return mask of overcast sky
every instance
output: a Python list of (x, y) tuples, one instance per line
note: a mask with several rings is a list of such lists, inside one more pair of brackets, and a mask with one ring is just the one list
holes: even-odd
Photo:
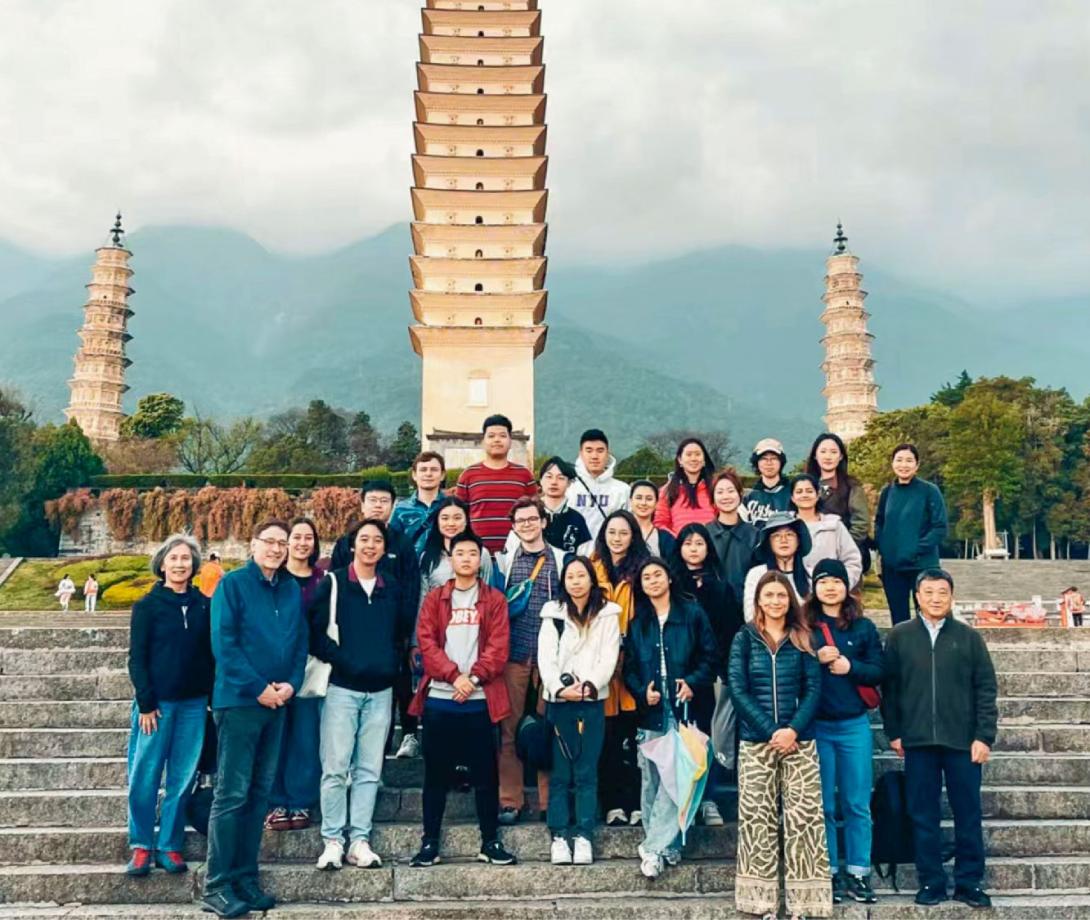
[[(1090, 291), (1090, 6), (1083, 0), (682, 0), (542, 0), (549, 124), (550, 255), (567, 262), (644, 258), (723, 243), (824, 249), (839, 215), (857, 254), (889, 270), (976, 299), (1014, 299)], [(170, 222), (234, 226), (279, 251), (317, 251), (345, 244), (408, 218), (418, 0), (0, 0), (0, 237), (34, 250), (71, 254), (99, 243), (115, 207), (123, 207), (129, 228)]]

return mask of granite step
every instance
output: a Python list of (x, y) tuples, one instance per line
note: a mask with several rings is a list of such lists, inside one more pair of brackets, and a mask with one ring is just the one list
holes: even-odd
[[(983, 767), (983, 783), (990, 785), (1035, 784), (1039, 783), (1062, 786), (1090, 786), (1090, 755), (1070, 753), (1053, 754), (1034, 752), (996, 752)], [(891, 752), (876, 754), (874, 761), (875, 774), (879, 775), (891, 769), (901, 769), (902, 760)]]
[(127, 648), (129, 643), (129, 613), (114, 613), (97, 615), (92, 621), (81, 617), (78, 625), (70, 621), (66, 623), (62, 616), (45, 614), (38, 615), (2, 613), (0, 617), (0, 648), (7, 650), (24, 649)]

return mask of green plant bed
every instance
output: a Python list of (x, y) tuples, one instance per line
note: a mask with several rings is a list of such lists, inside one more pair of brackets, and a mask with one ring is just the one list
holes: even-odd
[(883, 610), (888, 606), (880, 580), (873, 570), (863, 577), (863, 598), (864, 610), (868, 611)]

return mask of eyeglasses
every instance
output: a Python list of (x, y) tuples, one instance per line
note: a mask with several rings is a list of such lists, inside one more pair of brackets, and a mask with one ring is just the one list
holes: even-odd
[(526, 517), (519, 519), (515, 519), (513, 523), (515, 527), (522, 526), (529, 524), (539, 523), (541, 520), (541, 516), (534, 516), (532, 517)]
[(285, 549), (289, 546), (288, 541), (270, 538), (258, 537), (256, 539), (270, 548), (281, 549)]

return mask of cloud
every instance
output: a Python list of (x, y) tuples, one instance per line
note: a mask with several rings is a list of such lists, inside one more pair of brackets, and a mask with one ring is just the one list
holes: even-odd
[[(1090, 54), (1090, 23), (1081, 0), (978, 0), (900, 4), (847, 0), (744, 2), (733, 0), (542, 0), (550, 135), (550, 253), (566, 261), (639, 259), (722, 243), (825, 249), (837, 217), (843, 218), (857, 254), (890, 270), (980, 298), (1003, 299), (1085, 290), (1090, 283)], [(112, 0), (109, 5), (57, 0), (7, 0), (0, 44), (0, 201), (0, 236), (33, 249), (72, 253), (98, 243), (116, 206), (125, 208), (131, 226), (181, 222), (235, 226), (274, 248), (298, 252), (328, 249), (409, 218), (410, 156), (419, 8), (412, 0), (234, 0)]]

